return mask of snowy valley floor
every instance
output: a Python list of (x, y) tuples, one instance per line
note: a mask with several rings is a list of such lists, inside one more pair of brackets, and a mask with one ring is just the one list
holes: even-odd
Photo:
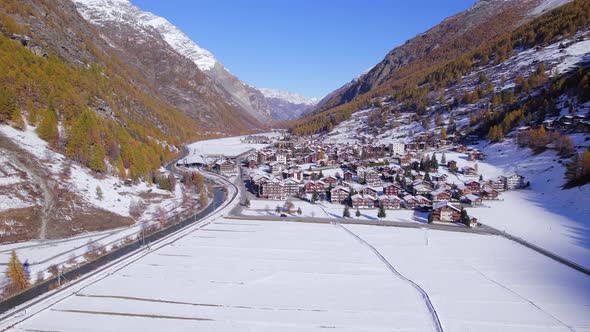
[[(124, 330), (169, 331), (201, 330), (206, 331), (308, 331), (332, 328), (342, 331), (429, 331), (434, 329), (432, 317), (422, 297), (410, 283), (396, 275), (369, 247), (338, 226), (281, 222), (239, 221), (222, 219), (158, 250), (52, 306), (15, 327), (14, 331), (120, 331)], [(352, 225), (346, 225), (348, 229), (376, 248), (395, 269), (427, 292), (446, 331), (590, 331), (590, 278), (500, 237), (448, 232)]]

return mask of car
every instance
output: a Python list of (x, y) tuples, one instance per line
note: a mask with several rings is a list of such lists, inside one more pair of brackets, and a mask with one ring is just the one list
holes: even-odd
[(282, 214), (281, 212), (280, 217), (284, 217), (282, 218), (287, 217), (287, 215), (283, 213)]

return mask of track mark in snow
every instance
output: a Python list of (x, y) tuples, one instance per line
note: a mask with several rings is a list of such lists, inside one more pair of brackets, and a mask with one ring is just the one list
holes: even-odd
[(415, 289), (419, 292), (426, 305), (429, 312), (433, 321), (434, 327), (437, 332), (443, 332), (443, 329), (440, 320), (436, 311), (428, 295), (421, 287), (411, 280), (407, 278), (397, 271), (389, 261), (374, 247), (359, 236), (341, 224), (337, 222), (333, 224), (342, 229), (355, 238), (368, 248), (388, 267), (390, 271), (401, 279), (407, 282)]
[(172, 316), (163, 315), (145, 314), (128, 313), (116, 312), (96, 311), (78, 310), (70, 309), (72, 310), (64, 309), (51, 309), (51, 311), (58, 312), (87, 314), (98, 315), (118, 316), (133, 317), (149, 318), (160, 319), (185, 320), (200, 321), (214, 321), (213, 319), (207, 318), (194, 317)]
[(237, 230), (219, 229), (201, 229), (198, 231), (219, 232), (226, 232), (243, 233), (255, 233), (255, 231), (249, 231)]
[(284, 311), (307, 312), (328, 312), (328, 310), (321, 309), (297, 308), (288, 308), (266, 307), (259, 307), (239, 305), (210, 304), (204, 303), (196, 303), (180, 301), (155, 299), (136, 297), (112, 295), (103, 295), (81, 294), (79, 293), (74, 296), (81, 297), (94, 298), (113, 299), (133, 301), (144, 302), (167, 304), (201, 307), (226, 308), (237, 309), (257, 310), (272, 311)]
[(475, 266), (470, 265), (471, 268), (487, 280), (501, 287), (511, 293), (515, 295), (524, 301), (530, 304), (543, 313), (547, 315), (564, 327), (568, 329), (573, 332), (575, 331), (573, 328), (567, 325), (556, 317), (547, 312), (540, 307), (532, 301), (526, 298), (515, 291), (489, 277), (483, 272), (474, 267)]
[(232, 226), (236, 225), (241, 226), (251, 226), (258, 227), (261, 225), (257, 224), (240, 223), (236, 223), (230, 222), (232, 223), (224, 222), (215, 222), (214, 225), (228, 225)]

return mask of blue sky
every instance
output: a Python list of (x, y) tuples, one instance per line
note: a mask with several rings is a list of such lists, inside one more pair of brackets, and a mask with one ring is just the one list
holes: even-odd
[(470, 7), (476, 0), (308, 0), (178, 0), (172, 1), (150, 0), (131, 0), (136, 6), (164, 17), (177, 26), (193, 39), (198, 45), (209, 50), (235, 75), (250, 85), (290, 91), (310, 97), (320, 97), (336, 89), (379, 62), (390, 50), (435, 25), (445, 18)]

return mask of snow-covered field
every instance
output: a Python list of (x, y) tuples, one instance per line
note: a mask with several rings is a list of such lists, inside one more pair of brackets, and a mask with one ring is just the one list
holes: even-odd
[(553, 151), (547, 151), (534, 157), (529, 149), (520, 149), (510, 140), (498, 144), (481, 146), (487, 155), (485, 162), (479, 162), (479, 168), (486, 178), (486, 169), (493, 173), (501, 172), (507, 174), (515, 172), (525, 176), (531, 183), (530, 189), (503, 193), (501, 202), (488, 203), (492, 208), (475, 208), (469, 210), (470, 215), (478, 217), (481, 222), (522, 238), (586, 267), (590, 267), (590, 185), (562, 191), (561, 186), (564, 182), (564, 165), (557, 163), (558, 159)]
[[(241, 142), (248, 136), (235, 136), (233, 137), (221, 138), (195, 142), (187, 146), (190, 155), (205, 156), (211, 155), (218, 156), (234, 157), (239, 155), (252, 149), (261, 149), (267, 146), (269, 144), (254, 144)], [(272, 138), (278, 137), (279, 133), (270, 133), (258, 134)]]
[[(410, 282), (399, 277), (367, 246), (336, 225), (220, 220), (155, 251), (53, 305), (14, 327), (13, 331), (116, 331), (127, 330), (158, 331), (166, 330), (177, 331), (199, 330), (210, 331), (307, 331), (331, 328), (343, 331), (432, 331), (434, 322), (424, 300)], [(426, 237), (421, 229), (397, 229), (354, 225), (347, 227), (378, 249), (395, 269), (427, 292), (446, 331), (581, 331), (590, 327), (588, 312), (590, 281), (587, 277), (534, 252), (498, 237), (446, 232), (430, 231)]]
[[(402, 222), (427, 222), (427, 215), (413, 210), (400, 209), (398, 210), (386, 210), (386, 217), (380, 219), (377, 217), (378, 209), (360, 209), (361, 217), (355, 217), (356, 209), (350, 208), (351, 219), (364, 220), (378, 220)], [(301, 217), (341, 219), (343, 215), (344, 206), (340, 204), (332, 204), (328, 202), (317, 202), (315, 204), (297, 199), (291, 201), (294, 207), (293, 212), (300, 208), (302, 212)], [(242, 214), (250, 216), (261, 216), (276, 215), (276, 206), (283, 207), (286, 201), (262, 200), (256, 199), (250, 201), (250, 208), (242, 210)], [(292, 215), (299, 216), (297, 213)]]

